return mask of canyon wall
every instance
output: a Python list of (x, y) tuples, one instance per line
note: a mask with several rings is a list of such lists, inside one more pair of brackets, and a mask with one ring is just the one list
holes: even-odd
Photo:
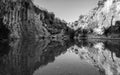
[[(104, 34), (110, 37), (113, 37), (109, 35), (111, 35), (115, 36), (115, 34), (119, 34), (120, 30), (120, 0), (100, 0), (98, 3), (97, 7), (96, 7), (89, 12), (88, 14), (84, 15), (80, 15), (79, 20), (74, 22), (69, 25), (69, 27), (70, 27), (75, 30), (87, 30), (88, 33), (91, 33), (99, 35), (104, 35)], [(120, 35), (116, 35), (116, 37), (120, 37)]]
[[(67, 28), (66, 23), (66, 22), (55, 17), (54, 13), (48, 12), (47, 10), (38, 8), (38, 7), (34, 5), (34, 3), (30, 0), (1, 0), (0, 3), (1, 4), (0, 7), (0, 20), (1, 24), (0, 28), (4, 31), (2, 32), (0, 33), (4, 35), (3, 36), (8, 36), (10, 38), (35, 38), (48, 37), (53, 34), (57, 34), (62, 32), (65, 32)], [(6, 31), (7, 29), (9, 31), (7, 32)], [(5, 37), (1, 37), (3, 38)], [(6, 32), (6, 33), (4, 33), (5, 32)], [(7, 33), (9, 33), (7, 34), (6, 34)]]

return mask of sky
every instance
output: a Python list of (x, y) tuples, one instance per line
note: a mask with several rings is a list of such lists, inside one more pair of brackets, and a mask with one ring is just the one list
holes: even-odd
[(79, 16), (82, 14), (86, 14), (93, 8), (97, 6), (97, 4), (98, 0), (34, 0), (34, 3), (40, 7), (47, 9), (49, 12), (54, 12), (56, 17), (60, 17), (59, 18), (68, 22), (73, 22), (77, 20), (78, 20)]

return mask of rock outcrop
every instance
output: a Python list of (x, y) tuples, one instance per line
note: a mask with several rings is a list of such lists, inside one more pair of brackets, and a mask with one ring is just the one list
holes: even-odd
[(120, 37), (119, 32), (120, 32), (119, 28), (120, 30), (120, 1), (118, 0), (100, 0), (98, 3), (97, 7), (92, 10), (86, 15), (81, 15), (79, 18), (79, 20), (71, 24), (70, 27), (74, 29), (74, 30), (78, 30), (79, 32), (81, 29), (81, 33), (83, 30), (87, 30), (88, 33), (92, 33), (98, 35), (104, 35), (111, 38), (112, 36), (116, 37)]
[(34, 38), (47, 37), (53, 34), (57, 34), (61, 32), (62, 30), (66, 31), (67, 28), (66, 23), (66, 22), (59, 19), (55, 17), (54, 13), (51, 13), (46, 10), (41, 9), (35, 6), (33, 2), (30, 0), (1, 0), (0, 3), (0, 21), (1, 25), (0, 27), (3, 29), (7, 29), (4, 32), (7, 30), (8, 30), (8, 34), (4, 33), (2, 33), (6, 36), (8, 35), (9, 38)]

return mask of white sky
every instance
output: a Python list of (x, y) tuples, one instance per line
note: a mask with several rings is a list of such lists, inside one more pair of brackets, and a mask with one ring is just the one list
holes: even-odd
[(81, 14), (85, 14), (86, 13), (90, 10), (96, 6), (97, 6), (97, 4), (98, 0), (34, 0), (35, 4), (38, 5), (40, 6), (38, 7), (42, 7), (47, 9), (48, 11), (53, 12), (55, 13), (56, 17), (60, 17), (59, 18), (64, 20), (68, 22), (72, 22), (78, 20), (78, 19)]

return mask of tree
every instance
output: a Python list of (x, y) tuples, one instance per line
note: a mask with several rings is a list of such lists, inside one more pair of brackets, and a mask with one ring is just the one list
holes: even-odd
[(98, 2), (98, 6), (103, 6), (105, 1), (108, 1), (106, 0), (101, 0), (99, 1)]

